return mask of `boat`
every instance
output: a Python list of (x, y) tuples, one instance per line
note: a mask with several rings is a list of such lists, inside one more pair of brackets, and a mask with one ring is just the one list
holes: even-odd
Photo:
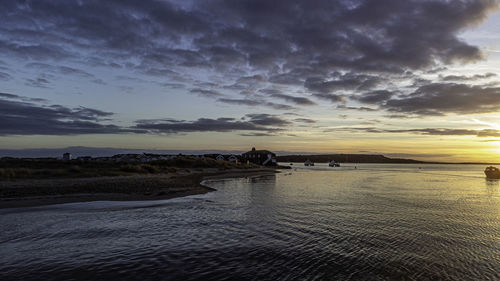
[(329, 166), (332, 167), (340, 167), (340, 163), (336, 162), (333, 160), (329, 162)]
[(486, 168), (484, 172), (487, 178), (490, 179), (500, 179), (500, 170), (498, 168), (491, 166), (490, 166)]
[(314, 166), (314, 163), (312, 161), (308, 160), (307, 159), (304, 163), (305, 166)]

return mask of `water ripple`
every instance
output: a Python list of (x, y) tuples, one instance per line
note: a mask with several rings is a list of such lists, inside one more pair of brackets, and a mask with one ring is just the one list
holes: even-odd
[(297, 170), (276, 176), (206, 182), (219, 191), (208, 194), (152, 203), (138, 202), (118, 202), (82, 203), (36, 208), (0, 210), (0, 280), (278, 280), (500, 280), (500, 187), (476, 175), (478, 166), (433, 165), (419, 169), (411, 166), (365, 165), (356, 169), (339, 169), (334, 171), (325, 167)]

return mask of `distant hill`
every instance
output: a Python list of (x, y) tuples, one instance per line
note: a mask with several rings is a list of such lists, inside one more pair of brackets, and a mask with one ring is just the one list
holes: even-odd
[(416, 163), (414, 164), (423, 163), (430, 163), (427, 162), (410, 159), (389, 158), (382, 155), (355, 154), (354, 154), (331, 154), (327, 155), (291, 155), (277, 156), (277, 162), (304, 162), (308, 160), (318, 163), (325, 163), (329, 162), (333, 160), (337, 162), (344, 163), (346, 162), (351, 163), (409, 163), (407, 164)]

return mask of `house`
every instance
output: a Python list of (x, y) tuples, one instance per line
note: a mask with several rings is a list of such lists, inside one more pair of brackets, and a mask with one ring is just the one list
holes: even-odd
[(85, 162), (92, 161), (92, 157), (90, 156), (81, 156), (76, 159), (83, 162)]
[(227, 159), (227, 161), (231, 162), (235, 162), (235, 163), (239, 161), (239, 158), (238, 157), (234, 155), (230, 155)]
[[(135, 162), (139, 161), (140, 157), (140, 155), (138, 154), (119, 154), (112, 156), (110, 159), (115, 162)], [(101, 160), (103, 160), (102, 158)]]
[(277, 165), (276, 160), (276, 154), (270, 151), (266, 150), (256, 150), (255, 147), (252, 150), (242, 154), (244, 161), (246, 161), (259, 165), (268, 166), (272, 166)]
[(218, 155), (215, 159), (220, 161), (224, 161), (225, 159), (226, 158), (222, 155)]
[(70, 153), (65, 153), (64, 152), (63, 157), (62, 159), (66, 161), (68, 161), (72, 159), (72, 154)]

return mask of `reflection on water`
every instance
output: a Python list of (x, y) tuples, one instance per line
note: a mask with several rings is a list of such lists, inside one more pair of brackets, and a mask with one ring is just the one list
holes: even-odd
[(97, 202), (68, 204), (34, 208), (0, 210), (0, 280), (247, 280), (500, 280), (500, 189), (498, 181), (485, 180), (482, 165), (413, 165), (347, 164), (339, 168), (330, 168), (321, 164), (305, 168), (296, 163), (293, 169), (271, 176), (211, 181), (206, 183), (219, 190), (208, 194), (155, 202)]

